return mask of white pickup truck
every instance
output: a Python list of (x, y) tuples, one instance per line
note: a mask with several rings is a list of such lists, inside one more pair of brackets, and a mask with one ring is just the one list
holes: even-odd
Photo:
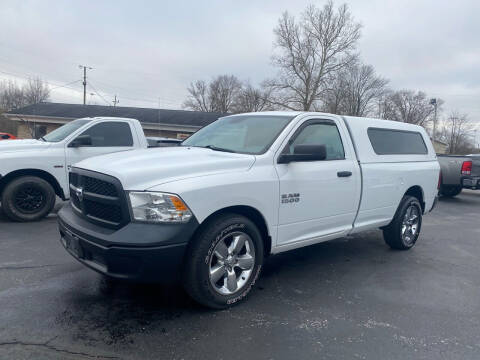
[(382, 228), (386, 243), (392, 248), (404, 250), (412, 248), (416, 242), (422, 225), (422, 215), (432, 210), (438, 194), (439, 168), (434, 149), (426, 132), (419, 126), (376, 119), (345, 117), (321, 113), (268, 112), (235, 115), (222, 118), (198, 131), (178, 147), (134, 151), (127, 154), (111, 154), (82, 161), (72, 168), (70, 176), (71, 201), (60, 210), (58, 218), (61, 241), (68, 252), (85, 265), (109, 277), (146, 281), (167, 282), (181, 278), (187, 291), (195, 300), (209, 307), (222, 308), (237, 302), (248, 294), (259, 275), (266, 256), (371, 229)]
[(147, 148), (147, 140), (144, 135), (142, 128), (138, 120), (123, 118), (98, 117), (79, 119), (71, 122), (57, 129), (40, 139), (36, 140), (13, 140), (0, 142), (0, 197), (4, 213), (11, 219), (17, 221), (32, 221), (40, 219), (48, 214), (52, 209), (55, 203), (56, 195), (65, 200), (69, 198), (68, 172), (73, 164), (90, 157), (110, 153), (136, 149)]

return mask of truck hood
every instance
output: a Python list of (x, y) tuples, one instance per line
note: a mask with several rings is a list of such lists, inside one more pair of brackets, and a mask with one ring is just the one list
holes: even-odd
[(0, 156), (2, 152), (20, 151), (35, 151), (42, 150), (46, 149), (51, 146), (51, 143), (33, 139), (26, 139), (22, 140), (10, 140), (0, 141)]
[(113, 176), (120, 180), (125, 190), (146, 190), (154, 186), (177, 180), (223, 173), (247, 171), (255, 161), (255, 156), (251, 155), (221, 152), (205, 148), (179, 146), (181, 147), (155, 148), (110, 154), (87, 159), (76, 164), (75, 167), (98, 172)]

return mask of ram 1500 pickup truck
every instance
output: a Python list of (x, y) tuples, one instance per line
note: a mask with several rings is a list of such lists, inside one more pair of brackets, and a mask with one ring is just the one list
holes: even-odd
[(187, 291), (195, 300), (209, 307), (222, 308), (242, 300), (249, 293), (258, 277), (266, 256), (372, 229), (381, 228), (386, 242), (391, 248), (405, 250), (412, 248), (417, 241), (422, 225), (422, 216), (434, 207), (438, 190), (439, 166), (434, 149), (425, 130), (419, 126), (386, 120), (346, 117), (321, 113), (283, 112), (266, 112), (227, 116), (201, 129), (177, 147), (133, 151), (126, 154), (111, 154), (82, 161), (72, 168), (70, 176), (71, 201), (59, 211), (58, 218), (61, 242), (68, 252), (83, 264), (109, 277), (144, 281), (167, 282), (177, 279), (182, 281)]
[(447, 197), (453, 197), (461, 193), (463, 188), (474, 189), (472, 190), (480, 189), (480, 155), (438, 155), (438, 159), (441, 169), (441, 175), (440, 194)]
[(138, 120), (125, 118), (96, 117), (98, 118), (85, 118), (72, 121), (37, 140), (26, 140), (4, 141), (0, 142), (0, 197), (4, 213), (11, 219), (17, 221), (32, 221), (40, 219), (48, 214), (52, 209), (55, 203), (56, 195), (65, 200), (69, 198), (68, 170), (77, 162), (90, 157), (108, 153), (144, 148), (148, 146), (143, 130)]

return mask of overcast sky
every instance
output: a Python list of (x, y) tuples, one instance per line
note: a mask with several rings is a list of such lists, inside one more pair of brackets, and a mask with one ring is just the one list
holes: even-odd
[[(120, 98), (120, 105), (171, 108), (179, 108), (186, 96), (186, 88), (192, 80), (207, 79), (218, 74), (230, 73), (256, 84), (276, 72), (270, 64), (274, 27), (283, 10), (298, 14), (312, 1), (295, 0), (249, 1), (56, 1), (0, 0), (0, 77), (21, 79), (30, 76), (40, 76), (54, 87), (78, 80), (82, 77), (78, 64), (91, 65), (88, 75), (92, 87), (88, 93), (100, 92), (104, 99), (98, 95), (89, 96), (89, 102), (100, 104), (112, 101), (114, 93)], [(347, 2), (355, 18), (363, 24), (362, 36), (359, 47), (364, 62), (374, 65), (378, 73), (390, 79), (392, 87), (425, 90), (430, 96), (444, 98), (446, 112), (455, 109), (468, 113), (473, 120), (480, 120), (480, 21), (480, 0), (435, 1), (423, 0), (352, 0)], [(51, 101), (78, 103), (82, 101), (82, 85), (78, 81), (69, 88), (52, 89)], [(321, 6), (325, 3), (317, 0), (316, 5)]]

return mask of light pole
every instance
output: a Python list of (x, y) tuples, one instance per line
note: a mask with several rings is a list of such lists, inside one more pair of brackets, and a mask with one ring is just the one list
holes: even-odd
[(434, 106), (434, 118), (433, 131), (432, 138), (435, 143), (436, 138), (437, 118), (437, 100), (436, 98), (432, 98), (431, 100), (430, 98), (430, 104)]

